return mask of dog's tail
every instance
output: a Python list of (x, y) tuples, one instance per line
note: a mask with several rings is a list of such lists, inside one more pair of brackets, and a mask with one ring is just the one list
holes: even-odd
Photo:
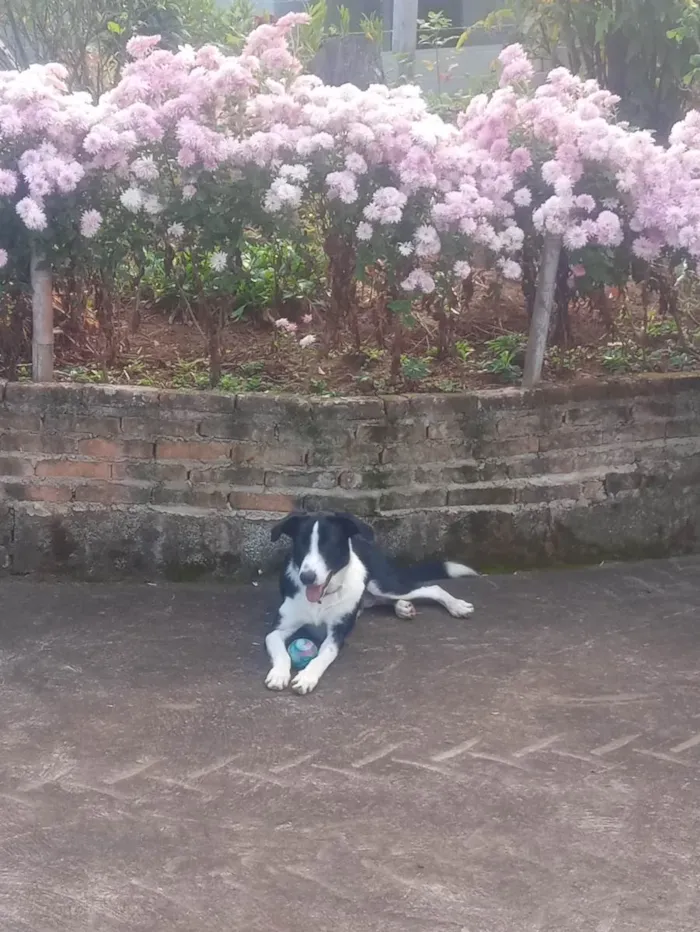
[(432, 561), (421, 563), (402, 569), (401, 576), (404, 582), (415, 588), (426, 583), (447, 579), (453, 579), (480, 575), (477, 571), (464, 564), (451, 561)]

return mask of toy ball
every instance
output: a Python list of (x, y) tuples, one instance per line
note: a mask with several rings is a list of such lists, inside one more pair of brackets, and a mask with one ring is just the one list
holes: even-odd
[(306, 638), (298, 638), (289, 644), (288, 651), (292, 664), (296, 669), (301, 670), (305, 668), (309, 663), (318, 653), (318, 649), (314, 642)]

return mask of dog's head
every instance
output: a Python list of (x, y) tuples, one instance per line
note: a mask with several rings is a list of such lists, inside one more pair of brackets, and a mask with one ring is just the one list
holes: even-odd
[(291, 513), (271, 530), (271, 540), (276, 541), (284, 534), (292, 540), (292, 559), (309, 602), (320, 602), (333, 576), (339, 572), (349, 563), (351, 549), (350, 540), (357, 535), (371, 541), (375, 535), (369, 526), (354, 516), (346, 513), (319, 514)]

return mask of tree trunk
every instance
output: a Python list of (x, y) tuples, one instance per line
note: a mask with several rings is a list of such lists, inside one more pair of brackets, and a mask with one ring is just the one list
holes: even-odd
[(524, 388), (532, 388), (541, 378), (556, 288), (557, 274), (562, 246), (562, 237), (548, 234), (545, 238), (540, 264), (537, 287), (526, 353), (523, 381)]
[(222, 371), (222, 357), (221, 334), (223, 327), (223, 312), (221, 308), (213, 306), (205, 306), (203, 310), (204, 318), (204, 327), (206, 335), (210, 372), (210, 384), (213, 389), (220, 383)]
[(114, 366), (118, 355), (117, 336), (117, 329), (115, 325), (114, 296), (114, 284), (110, 277), (103, 273), (98, 278), (95, 291), (96, 316), (99, 326), (102, 345), (102, 365), (104, 371)]
[(330, 300), (327, 329), (324, 342), (330, 347), (338, 344), (344, 318), (351, 315), (356, 296), (355, 268), (356, 260), (355, 250), (351, 242), (335, 231), (331, 231), (326, 238), (324, 248), (329, 262)]
[(557, 273), (555, 296), (556, 318), (553, 339), (556, 344), (567, 349), (572, 343), (572, 337), (571, 322), (569, 312), (569, 301), (570, 297), (569, 286), (569, 263), (566, 250), (562, 249), (560, 255)]
[(32, 291), (33, 329), (32, 336), (32, 377), (35, 382), (53, 382), (54, 355), (53, 350), (53, 300), (51, 268), (45, 255), (38, 247), (32, 246), (30, 272)]

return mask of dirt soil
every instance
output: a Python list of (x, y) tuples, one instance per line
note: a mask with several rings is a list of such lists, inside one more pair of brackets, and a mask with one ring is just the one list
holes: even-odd
[[(390, 378), (390, 353), (378, 342), (376, 314), (370, 306), (360, 313), (361, 352), (346, 333), (339, 348), (325, 346), (323, 312), (316, 312), (308, 324), (297, 314), (298, 331), (292, 336), (274, 328), (272, 313), (237, 322), (229, 321), (223, 331), (222, 389), (235, 392), (265, 390), (314, 394), (379, 394), (395, 391), (450, 392), (519, 382), (529, 322), (518, 287), (496, 294), (485, 284), (478, 290), (468, 312), (457, 318), (450, 356), (437, 358), (438, 323), (428, 314), (417, 314), (414, 326), (404, 332), (402, 376), (397, 383)], [(62, 326), (62, 311), (57, 307), (56, 356), (57, 378), (62, 380), (147, 385), (188, 389), (210, 387), (205, 336), (196, 320), (188, 313), (174, 319), (158, 307), (143, 308), (136, 333), (128, 333), (126, 310), (119, 316), (119, 352), (117, 362), (107, 369), (99, 363), (101, 357), (99, 331), (95, 323), (79, 341), (69, 337)], [(691, 345), (683, 347), (673, 320), (656, 320), (644, 345), (642, 311), (636, 296), (610, 295), (612, 316), (605, 317), (587, 301), (571, 302), (569, 340), (549, 347), (544, 376), (548, 382), (622, 375), (637, 371), (662, 371), (700, 368), (699, 335), (692, 317), (685, 324)], [(317, 343), (302, 349), (299, 338), (313, 334)]]

